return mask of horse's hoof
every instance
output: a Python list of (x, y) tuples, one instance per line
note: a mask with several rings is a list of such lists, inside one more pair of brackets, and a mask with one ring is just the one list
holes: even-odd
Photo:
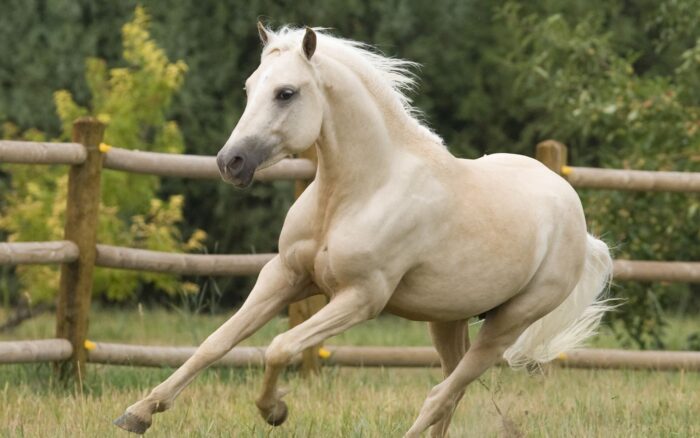
[(272, 426), (279, 426), (285, 422), (288, 416), (288, 410), (287, 406), (285, 402), (280, 400), (268, 416), (265, 418), (266, 422)]
[(113, 423), (117, 426), (127, 431), (138, 434), (144, 434), (151, 424), (151, 421), (145, 421), (135, 415), (128, 412), (125, 412), (123, 415), (116, 419)]

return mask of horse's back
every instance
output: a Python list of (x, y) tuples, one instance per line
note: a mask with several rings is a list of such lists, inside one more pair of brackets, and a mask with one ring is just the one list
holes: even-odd
[(524, 178), (526, 188), (531, 186), (535, 190), (539, 190), (545, 188), (552, 188), (560, 190), (568, 191), (569, 185), (560, 177), (550, 170), (542, 163), (532, 158), (523, 155), (504, 153), (498, 153), (496, 154), (487, 155), (475, 160), (459, 160), (466, 170), (471, 169), (482, 175), (492, 174), (498, 176), (500, 180), (507, 188), (509, 181), (517, 181), (522, 184)]
[(520, 197), (532, 207), (553, 208), (559, 216), (559, 209), (578, 210), (579, 215), (572, 215), (574, 220), (583, 218), (583, 213), (578, 195), (568, 182), (535, 159), (522, 155), (503, 153), (499, 153), (485, 156), (475, 160), (459, 160), (464, 168), (465, 172), (473, 175), (472, 182), (476, 180), (476, 186), (485, 192), (498, 193), (507, 198)]
[(466, 180), (462, 183), (474, 186), (482, 203), (498, 210), (503, 215), (512, 217), (524, 223), (529, 223), (539, 231), (551, 233), (550, 239), (563, 235), (578, 236), (578, 240), (584, 240), (586, 226), (583, 210), (579, 196), (570, 184), (560, 176), (535, 159), (521, 155), (501, 153), (484, 156), (476, 160), (461, 160)]
[(479, 163), (486, 163), (504, 166), (510, 166), (526, 168), (546, 168), (543, 164), (533, 158), (517, 154), (501, 153), (500, 153), (486, 155), (473, 161)]

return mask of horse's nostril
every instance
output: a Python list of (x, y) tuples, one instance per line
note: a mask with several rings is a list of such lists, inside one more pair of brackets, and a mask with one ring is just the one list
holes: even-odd
[(236, 171), (240, 169), (243, 166), (244, 160), (241, 156), (234, 156), (232, 160), (230, 161), (229, 162), (227, 167), (232, 171)]

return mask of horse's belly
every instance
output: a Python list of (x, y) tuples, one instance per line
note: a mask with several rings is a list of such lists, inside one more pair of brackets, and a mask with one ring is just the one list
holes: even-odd
[(398, 316), (412, 320), (419, 321), (448, 321), (461, 320), (485, 312), (487, 309), (480, 311), (478, 306), (443, 306), (434, 299), (428, 299), (424, 294), (423, 296), (407, 294), (394, 294), (386, 306), (385, 310)]
[(514, 296), (524, 287), (531, 275), (532, 269), (526, 266), (513, 267), (509, 270), (505, 270), (503, 265), (489, 267), (485, 266), (462, 267), (461, 269), (453, 269), (450, 274), (441, 270), (428, 274), (424, 272), (409, 273), (398, 285), (385, 309), (400, 316), (415, 320), (447, 321), (464, 319), (481, 314), (496, 307)]
[[(403, 291), (394, 294), (385, 308), (389, 312), (408, 319), (422, 321), (449, 321), (460, 320), (481, 314), (501, 304), (497, 301), (469, 299), (463, 302), (450, 300), (443, 301), (442, 298), (447, 298), (456, 294), (436, 294), (431, 297), (425, 291), (414, 293), (407, 293)], [(469, 295), (463, 291), (454, 291), (457, 293), (463, 293)]]
[[(526, 289), (540, 272), (543, 261), (548, 257), (559, 257), (551, 252), (551, 241), (555, 239), (562, 240), (551, 221), (532, 221), (530, 227), (521, 226), (522, 232), (509, 234), (506, 228), (497, 228), (460, 239), (445, 240), (424, 253), (423, 262), (417, 267), (406, 273), (396, 288), (386, 307), (388, 311), (410, 319), (442, 321), (459, 320), (482, 314), (499, 306)], [(577, 247), (572, 240), (569, 247)], [(573, 231), (566, 235), (575, 236)]]

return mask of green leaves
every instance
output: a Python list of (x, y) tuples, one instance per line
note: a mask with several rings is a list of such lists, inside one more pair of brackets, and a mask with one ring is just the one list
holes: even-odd
[[(560, 15), (544, 16), (535, 14), (523, 15), (521, 8), (511, 5), (501, 9), (500, 16), (518, 39), (517, 48), (509, 53), (509, 67), (516, 78), (514, 84), (528, 110), (539, 113), (530, 128), (536, 137), (557, 139), (569, 145), (572, 165), (593, 165), (601, 167), (653, 170), (700, 171), (700, 162), (695, 158), (700, 150), (700, 130), (696, 129), (700, 114), (700, 101), (694, 84), (700, 63), (696, 62), (697, 44), (684, 52), (663, 70), (658, 65), (653, 73), (641, 74), (635, 67), (636, 56), (616, 45), (615, 36), (605, 25), (599, 12), (592, 11), (584, 16), (566, 19)], [(690, 194), (631, 193), (604, 191), (583, 191), (582, 196), (591, 232), (600, 235), (615, 248), (616, 256), (620, 258), (651, 260), (700, 260), (700, 231), (696, 215), (698, 198)], [(696, 302), (689, 285), (673, 285), (626, 283), (613, 288), (614, 294), (627, 299), (626, 305), (610, 317), (622, 322), (628, 340), (644, 347), (663, 348), (660, 334), (664, 328), (664, 311), (676, 311), (683, 303)], [(652, 42), (649, 51), (658, 46)]]
[[(181, 61), (172, 63), (151, 38), (148, 29), (149, 18), (144, 9), (137, 7), (133, 21), (124, 25), (122, 34), (126, 67), (109, 68), (103, 60), (91, 58), (86, 62), (86, 81), (92, 96), (90, 107), (83, 107), (76, 103), (71, 92), (63, 89), (54, 93), (55, 106), (63, 128), (61, 139), (69, 139), (73, 120), (80, 116), (90, 114), (107, 123), (104, 142), (124, 148), (176, 153), (184, 152), (183, 139), (177, 124), (165, 117), (174, 94), (182, 87), (186, 65)], [(104, 171), (102, 181), (102, 201), (98, 241), (109, 244), (173, 252), (202, 249), (201, 242), (207, 236), (201, 231), (195, 231), (189, 241), (184, 242), (179, 227), (182, 221), (183, 197), (179, 195), (159, 200), (159, 178)], [(34, 168), (17, 166), (12, 172), (12, 193), (8, 196), (0, 228), (8, 232), (10, 240), (53, 240), (62, 238), (67, 178), (65, 168), (52, 168), (38, 175)], [(94, 294), (116, 300), (131, 298), (143, 286), (173, 294), (183, 290), (189, 292), (196, 291), (197, 287), (169, 275), (97, 269), (95, 276)], [(51, 299), (57, 289), (57, 276), (53, 267), (18, 267), (22, 287), (37, 301)]]

